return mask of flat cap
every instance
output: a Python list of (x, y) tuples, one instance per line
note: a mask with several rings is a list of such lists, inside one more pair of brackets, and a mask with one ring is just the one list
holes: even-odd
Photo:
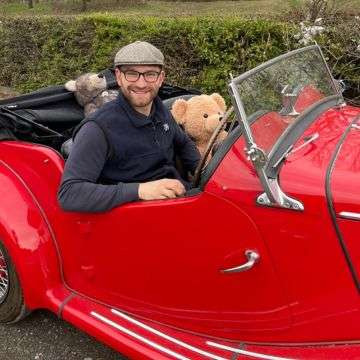
[(114, 60), (114, 66), (125, 65), (164, 65), (164, 57), (161, 51), (150, 43), (143, 41), (136, 41), (125, 46), (120, 49), (117, 53)]

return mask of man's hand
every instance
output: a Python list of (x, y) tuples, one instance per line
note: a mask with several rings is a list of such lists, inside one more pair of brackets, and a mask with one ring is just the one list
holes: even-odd
[(144, 200), (153, 200), (171, 198), (175, 198), (184, 194), (185, 193), (185, 189), (183, 185), (179, 180), (173, 179), (162, 179), (159, 180), (143, 183), (140, 184), (138, 189), (139, 199)]

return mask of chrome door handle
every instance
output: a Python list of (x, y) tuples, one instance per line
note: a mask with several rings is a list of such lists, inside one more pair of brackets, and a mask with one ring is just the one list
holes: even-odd
[(256, 251), (250, 250), (245, 250), (245, 255), (248, 261), (245, 264), (231, 268), (221, 270), (221, 272), (226, 274), (230, 273), (234, 273), (246, 271), (250, 269), (259, 261), (260, 257), (260, 256)]

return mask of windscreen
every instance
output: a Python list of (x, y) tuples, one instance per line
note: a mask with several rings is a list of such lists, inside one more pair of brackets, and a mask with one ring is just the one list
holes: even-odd
[(262, 149), (269, 153), (278, 139), (287, 128), (296, 122), (301, 114), (317, 102), (329, 96), (338, 94), (335, 84), (320, 51), (317, 45), (309, 48), (299, 50), (292, 53), (275, 59), (233, 80), (234, 84), (242, 103), (235, 106), (243, 106), (254, 141)]

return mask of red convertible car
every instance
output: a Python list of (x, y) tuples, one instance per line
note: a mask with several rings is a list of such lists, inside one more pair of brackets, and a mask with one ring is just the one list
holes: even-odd
[(0, 322), (7, 323), (18, 321), (33, 309), (45, 308), (132, 359), (213, 359), (217, 360), (246, 359), (360, 359), (360, 109), (345, 103), (339, 86), (330, 73), (319, 47), (311, 46), (282, 55), (230, 81), (229, 90), (233, 105), (218, 127), (227, 129), (229, 135), (219, 146), (213, 147), (220, 131), (215, 132), (208, 147), (211, 161), (202, 160), (195, 177), (193, 190), (176, 199), (130, 203), (101, 214), (65, 212), (59, 207), (56, 196), (66, 157), (57, 152), (81, 117), (81, 110), (71, 103), (65, 90), (41, 91), (0, 102)]

